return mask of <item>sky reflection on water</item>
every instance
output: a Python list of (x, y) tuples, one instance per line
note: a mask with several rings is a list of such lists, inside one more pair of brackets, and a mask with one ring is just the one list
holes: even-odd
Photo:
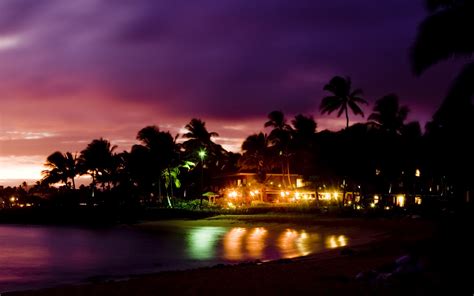
[(224, 226), (199, 226), (186, 222), (155, 224), (152, 232), (142, 231), (132, 228), (124, 228), (90, 229), (73, 227), (5, 225), (0, 225), (0, 292), (18, 289), (35, 288), (64, 283), (75, 283), (94, 276), (118, 276), (136, 273), (146, 273), (167, 270), (194, 268), (224, 263), (233, 263), (258, 260), (262, 261), (303, 256), (348, 245), (350, 241), (346, 235), (327, 228), (285, 228), (281, 225), (260, 225), (256, 227), (238, 226), (234, 227)]

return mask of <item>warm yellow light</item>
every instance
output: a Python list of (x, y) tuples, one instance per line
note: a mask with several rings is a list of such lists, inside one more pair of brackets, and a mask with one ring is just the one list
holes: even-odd
[(334, 199), (337, 199), (339, 194), (337, 193), (339, 192), (335, 192), (333, 193)]
[(396, 205), (400, 207), (404, 207), (405, 203), (405, 196), (403, 195), (397, 195), (396, 198)]
[(375, 206), (375, 203), (371, 203), (370, 206), (372, 208), (376, 207)]
[(287, 229), (286, 231), (282, 232), (277, 241), (277, 244), (279, 248), (281, 254), (283, 258), (290, 258), (297, 257), (302, 255), (298, 250), (296, 246), (299, 235), (297, 231), (293, 229)]
[(374, 204), (377, 204), (379, 201), (379, 196), (378, 195), (374, 195)]
[(345, 235), (340, 235), (337, 240), (338, 240), (339, 244), (339, 246), (343, 247), (347, 245), (347, 237), (343, 236)]
[(247, 230), (245, 228), (237, 227), (231, 229), (224, 237), (224, 242), (223, 240), (224, 248), (224, 258), (232, 260), (238, 260), (242, 259), (243, 255), (242, 250), (243, 239), (245, 235)]
[(238, 194), (237, 193), (235, 190), (233, 190), (228, 193), (228, 197), (232, 198), (236, 198)]
[(280, 194), (281, 197), (284, 197), (285, 195), (284, 191), (281, 191)]
[(325, 198), (325, 199), (329, 200), (331, 197), (330, 193), (326, 193), (324, 194)]
[(327, 237), (326, 238), (325, 243), (326, 247), (331, 249), (341, 247), (347, 246), (348, 242), (348, 238), (346, 236), (342, 235), (337, 236), (337, 238), (335, 235), (331, 235)]
[(421, 196), (416, 196), (415, 199), (415, 204), (420, 205), (421, 205), (422, 201), (422, 200)]
[(253, 198), (255, 195), (256, 194), (252, 191), (251, 190), (250, 194)]
[(416, 177), (420, 177), (421, 175), (421, 173), (419, 169), (416, 169), (415, 174)]
[(297, 188), (304, 187), (305, 183), (304, 185), (303, 179), (296, 179), (296, 186)]
[(361, 210), (361, 206), (359, 205), (357, 205), (356, 208), (357, 210)]
[(246, 246), (247, 250), (249, 253), (250, 257), (257, 259), (261, 258), (262, 256), (263, 250), (265, 249), (266, 243), (267, 230), (262, 227), (258, 227), (253, 229), (247, 238), (247, 242)]

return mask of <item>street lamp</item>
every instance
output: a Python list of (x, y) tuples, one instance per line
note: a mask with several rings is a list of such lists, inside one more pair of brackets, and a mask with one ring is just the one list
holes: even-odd
[(202, 163), (207, 154), (206, 150), (203, 148), (201, 148), (198, 152), (198, 154), (201, 160)]
[(201, 148), (198, 152), (198, 155), (201, 161), (201, 187), (200, 206), (202, 206), (202, 202), (203, 186), (203, 171), (204, 159), (207, 155), (205, 148)]

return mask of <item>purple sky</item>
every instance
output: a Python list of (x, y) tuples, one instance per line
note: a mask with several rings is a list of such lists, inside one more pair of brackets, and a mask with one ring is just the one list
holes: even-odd
[(439, 64), (420, 78), (415, 77), (410, 70), (408, 55), (418, 24), (426, 14), (422, 0), (327, 0), (265, 0), (253, 1), (231, 0), (172, 1), (88, 0), (75, 1), (53, 0), (1, 0), (0, 8), (0, 179), (38, 178), (46, 156), (56, 150), (81, 151), (93, 138), (104, 137), (126, 150), (135, 142), (136, 131), (147, 125), (155, 124), (176, 134), (193, 117), (205, 119), (209, 129), (221, 133), (220, 143), (237, 150), (244, 136), (261, 130), (267, 113), (277, 108), (291, 116), (297, 113), (313, 114), (320, 129), (338, 129), (344, 125), (344, 119), (319, 115), (318, 106), (324, 94), (322, 87), (334, 75), (351, 75), (354, 86), (362, 88), (369, 103), (391, 92), (397, 93), (404, 104), (408, 104), (412, 111), (410, 119), (425, 123), (437, 108), (460, 64)]

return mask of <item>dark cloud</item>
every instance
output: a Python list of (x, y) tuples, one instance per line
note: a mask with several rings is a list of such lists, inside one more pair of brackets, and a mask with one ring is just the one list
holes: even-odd
[[(265, 117), (270, 110), (279, 109), (291, 114), (316, 112), (323, 94), (322, 87), (333, 75), (350, 75), (355, 86), (363, 88), (370, 102), (388, 93), (397, 92), (404, 103), (411, 106), (413, 118), (426, 121), (441, 101), (448, 86), (457, 65), (442, 65), (430, 71), (420, 79), (411, 74), (408, 56), (409, 48), (416, 34), (417, 25), (424, 17), (423, 1), (403, 0), (360, 0), (356, 1), (278, 0), (244, 1), (237, 0), (167, 1), (91, 0), (71, 1), (49, 0), (2, 0), (0, 6), (0, 97), (3, 102), (2, 114), (5, 119), (2, 128), (20, 126), (26, 130), (41, 126), (43, 131), (72, 126), (79, 132), (104, 127), (173, 122), (174, 126), (194, 116), (213, 122), (234, 122)], [(2, 48), (2, 40), (16, 40), (13, 45)], [(321, 129), (327, 121), (316, 115)]]

